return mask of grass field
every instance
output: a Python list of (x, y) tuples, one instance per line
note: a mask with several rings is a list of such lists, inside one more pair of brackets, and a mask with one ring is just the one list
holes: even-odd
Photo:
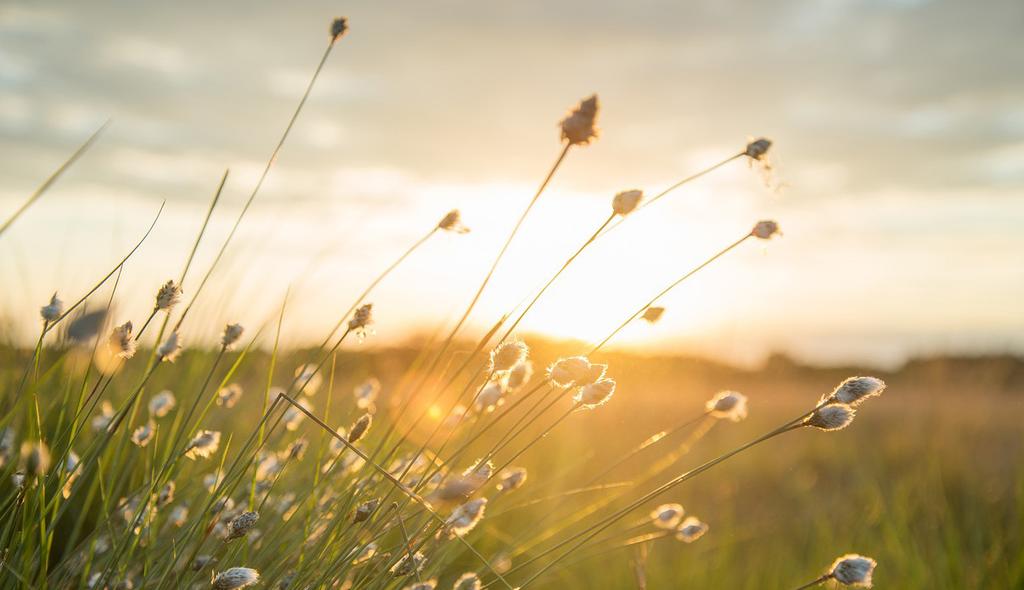
[[(886, 378), (890, 388), (841, 433), (802, 429), (767, 442), (650, 501), (572, 553), (535, 584), (544, 588), (636, 587), (639, 570), (649, 588), (789, 588), (814, 577), (837, 555), (853, 550), (878, 559), (877, 587), (922, 588), (1020, 588), (1023, 574), (1024, 477), (1020, 468), (1024, 453), (1020, 432), (1022, 363), (1011, 359), (944, 359), (913, 364)], [(525, 486), (491, 498), (486, 517), (465, 538), (493, 563), (521, 564), (649, 489), (798, 415), (852, 369), (814, 369), (776, 362), (761, 370), (740, 370), (704, 361), (610, 355), (618, 383), (618, 394), (598, 411), (573, 414), (514, 463), (529, 470)], [(306, 419), (292, 432), (279, 427), (268, 436), (269, 448), (281, 450), (302, 436), (312, 444), (302, 459), (290, 460), (261, 514), (257, 530), (246, 547), (231, 546), (219, 557), (226, 567), (239, 560), (271, 579), (336, 556), (329, 551), (314, 559), (315, 543), (306, 543), (319, 518), (336, 518), (359, 478), (325, 483), (321, 471), (329, 439)], [(69, 510), (55, 521), (51, 556), (56, 563), (84, 565), (66, 543), (81, 543), (91, 530), (114, 536), (127, 525), (113, 505), (147, 482), (166, 443), (162, 432), (201, 389), (216, 352), (187, 352), (166, 375), (157, 374), (146, 386), (151, 393), (171, 387), (179, 400), (176, 410), (158, 421), (157, 438), (144, 448), (127, 445), (116, 473), (76, 480)], [(308, 399), (311, 410), (333, 426), (350, 424), (360, 415), (350, 391), (372, 374), (382, 382), (376, 421), (364, 443), (369, 450), (400, 404), (401, 368), (417, 356), (415, 350), (395, 349), (360, 354), (342, 353), (332, 360), (334, 380)], [(203, 427), (222, 431), (222, 449), (230, 457), (257, 423), (271, 355), (244, 355), (236, 379), (245, 392), (236, 408), (212, 407)], [(139, 581), (165, 564), (180, 530), (168, 524), (169, 506), (157, 512), (117, 574)], [(704, 401), (721, 388), (733, 388), (749, 395), (749, 418), (738, 423), (708, 418), (669, 436), (620, 465), (616, 463), (644, 438), (702, 415)], [(81, 353), (43, 355), (55, 368), (40, 377), (45, 430), (57, 430), (60, 398), (85, 378)], [(678, 502), (711, 527), (693, 544), (658, 535), (646, 514), (663, 502)], [(195, 515), (211, 497), (198, 483), (222, 461), (218, 454), (206, 460), (184, 461), (176, 475), (176, 503)], [(445, 585), (464, 571), (480, 571), (479, 561), (466, 549), (451, 542), (437, 547), (425, 572)], [(570, 402), (562, 400), (529, 425), (494, 461), (500, 465), (561, 415)], [(106, 397), (117, 405), (143, 375), (138, 368), (121, 373)], [(284, 383), (309, 352), (275, 358), (274, 383)], [(509, 429), (497, 427), (463, 454), (465, 464), (492, 448)], [(311, 497), (287, 523), (273, 506), (296, 493), (300, 501), (309, 492)], [(567, 347), (548, 343), (535, 350), (539, 362)], [(6, 352), (6, 367), (25, 363), (25, 353)], [(428, 424), (411, 432), (409, 443), (415, 445), (430, 429)], [(366, 587), (400, 587), (401, 581), (387, 577)], [(4, 381), (13, 389), (20, 374), (7, 370)], [(247, 500), (244, 488), (234, 495), (240, 506)], [(87, 488), (96, 493), (86, 502), (79, 495)], [(512, 411), (505, 425), (515, 423), (521, 411)], [(383, 538), (401, 546), (393, 530)], [(54, 576), (57, 588), (72, 583)], [(216, 542), (203, 546), (217, 555)], [(91, 567), (105, 562), (99, 553)], [(5, 483), (5, 498), (15, 492)]]

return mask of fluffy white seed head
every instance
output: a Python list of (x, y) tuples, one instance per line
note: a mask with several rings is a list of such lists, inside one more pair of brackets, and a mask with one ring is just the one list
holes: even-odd
[(221, 572), (213, 577), (211, 584), (214, 590), (233, 590), (250, 586), (255, 584), (259, 579), (259, 573), (256, 569), (241, 567), (234, 567)]
[(421, 552), (417, 551), (411, 555), (407, 552), (403, 551), (404, 555), (390, 570), (391, 574), (397, 577), (411, 575), (422, 570), (426, 562), (426, 558)]
[(287, 431), (296, 431), (306, 415), (300, 408), (311, 410), (310, 404), (305, 397), (300, 397), (295, 400), (296, 405), (289, 404), (282, 416), (282, 420)]
[(833, 564), (830, 571), (831, 576), (839, 582), (845, 585), (865, 587), (871, 588), (873, 572), (877, 564), (874, 559), (856, 554), (848, 554), (838, 558)]
[(181, 339), (177, 331), (171, 333), (168, 337), (157, 349), (157, 355), (161, 361), (174, 362), (180, 356), (182, 349)]
[(493, 371), (507, 371), (513, 368), (517, 364), (526, 360), (529, 350), (528, 346), (524, 342), (517, 340), (510, 340), (502, 343), (491, 352), (491, 365)]
[(658, 322), (665, 312), (665, 307), (653, 306), (646, 309), (640, 318), (652, 324)]
[(460, 211), (457, 209), (453, 209), (444, 216), (438, 224), (439, 229), (456, 233), (463, 234), (467, 233), (471, 230), (462, 223)]
[(684, 509), (682, 505), (677, 503), (667, 503), (659, 506), (652, 511), (650, 515), (653, 524), (658, 528), (669, 530), (676, 528), (684, 515)]
[(459, 577), (454, 583), (453, 590), (480, 590), (482, 586), (481, 580), (477, 574), (472, 572), (468, 572)]
[(349, 443), (355, 443), (365, 436), (372, 424), (372, 415), (368, 413), (361, 415), (356, 421), (349, 430), (348, 439)]
[(717, 418), (729, 419), (734, 422), (742, 421), (747, 415), (747, 398), (743, 394), (733, 391), (723, 391), (718, 393), (706, 403), (706, 409), (709, 414)]
[(577, 356), (559, 359), (548, 368), (548, 377), (555, 385), (563, 387), (588, 385), (597, 381), (603, 376), (607, 365), (590, 363), (586, 357)]
[(620, 192), (613, 197), (612, 206), (614, 213), (621, 216), (626, 216), (633, 212), (640, 204), (643, 198), (643, 191), (634, 189)]
[(474, 403), (474, 407), (477, 412), (489, 412), (503, 403), (504, 391), (501, 381), (496, 380), (492, 380), (483, 387), (478, 394)]
[(362, 334), (366, 332), (366, 328), (373, 323), (372, 310), (372, 304), (368, 303), (359, 307), (355, 312), (347, 327), (358, 334)]
[(227, 324), (222, 332), (221, 343), (224, 348), (230, 350), (241, 337), (244, 331), (244, 327), (240, 324), (237, 323), (233, 324)]
[(500, 491), (510, 491), (518, 488), (525, 484), (528, 474), (526, 469), (521, 467), (512, 467), (503, 470), (499, 476), (499, 482), (496, 487)]
[(573, 399), (583, 407), (589, 409), (595, 408), (604, 404), (611, 398), (614, 393), (616, 384), (614, 380), (610, 379), (602, 379), (594, 383), (580, 387)]
[(55, 321), (63, 314), (64, 308), (64, 304), (58, 297), (56, 291), (52, 296), (48, 304), (40, 308), (40, 313), (43, 320), (47, 323)]
[(99, 432), (107, 429), (111, 424), (115, 413), (112, 404), (107, 400), (103, 400), (100, 405), (100, 413), (92, 418), (91, 425), (94, 431)]
[(834, 403), (820, 407), (804, 421), (804, 425), (827, 431), (841, 430), (847, 426), (853, 421), (856, 412), (850, 405), (839, 403)]
[(405, 587), (401, 590), (435, 590), (437, 586), (437, 579), (430, 579), (423, 581), (419, 581)]
[(229, 541), (242, 537), (249, 533), (255, 526), (259, 519), (259, 514), (254, 511), (247, 511), (239, 514), (230, 520), (227, 525), (228, 533), (226, 540)]
[(200, 430), (191, 441), (185, 453), (186, 456), (192, 459), (203, 458), (207, 458), (217, 451), (221, 436), (220, 431)]
[(487, 503), (487, 498), (475, 498), (457, 507), (446, 521), (446, 526), (451, 536), (463, 536), (468, 533), (479, 524), (483, 517)]
[(773, 142), (766, 138), (759, 138), (748, 143), (743, 154), (755, 160), (759, 160), (765, 157)]
[(866, 376), (849, 377), (838, 385), (830, 395), (825, 396), (824, 401), (828, 403), (836, 402), (850, 405), (855, 407), (868, 398), (880, 395), (886, 387), (885, 382), (878, 378)]
[(235, 405), (241, 397), (243, 393), (242, 387), (236, 383), (231, 383), (218, 391), (216, 402), (218, 406), (222, 406), (229, 409), (235, 406)]
[(750, 234), (758, 239), (769, 240), (776, 235), (781, 235), (781, 231), (777, 222), (770, 220), (763, 220), (756, 223)]
[(168, 281), (161, 286), (156, 295), (155, 308), (157, 310), (167, 311), (171, 309), (180, 302), (182, 294), (182, 290), (180, 286), (175, 283), (173, 279)]
[(381, 390), (381, 384), (376, 378), (370, 377), (354, 388), (353, 393), (357, 407), (364, 410), (368, 410), (372, 408)]
[(596, 126), (596, 120), (599, 109), (598, 97), (593, 95), (581, 101), (560, 123), (562, 140), (567, 141), (569, 145), (587, 145), (599, 136)]
[(322, 376), (316, 364), (309, 363), (298, 366), (294, 374), (298, 385), (301, 389), (302, 393), (311, 396), (317, 393), (323, 382)]
[(147, 446), (154, 436), (156, 428), (156, 424), (151, 420), (135, 429), (131, 436), (131, 441), (139, 447), (143, 447)]
[(159, 418), (165, 417), (176, 405), (176, 399), (173, 393), (169, 390), (163, 390), (152, 397), (149, 401), (147, 406), (149, 413), (152, 417)]
[(134, 356), (137, 347), (133, 335), (133, 326), (131, 320), (121, 325), (113, 328), (108, 339), (108, 348), (113, 356), (125, 360), (129, 359)]
[(463, 472), (463, 477), (471, 477), (478, 478), (481, 480), (487, 480), (491, 478), (494, 473), (494, 466), (493, 462), (489, 460), (485, 461), (479, 459)]
[(676, 531), (676, 539), (686, 543), (692, 543), (704, 535), (708, 531), (709, 526), (695, 517), (691, 516), (683, 520)]
[(527, 384), (532, 377), (533, 373), (533, 365), (531, 361), (527, 360), (523, 360), (511, 368), (508, 375), (507, 383), (507, 387), (510, 392), (516, 390)]

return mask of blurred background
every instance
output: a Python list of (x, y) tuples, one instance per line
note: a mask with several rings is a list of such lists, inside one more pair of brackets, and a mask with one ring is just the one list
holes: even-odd
[(578, 99), (597, 91), (602, 101), (600, 141), (570, 154), (471, 319), (480, 331), (537, 287), (608, 214), (612, 194), (635, 187), (653, 193), (741, 149), (749, 137), (771, 137), (777, 177), (769, 184), (739, 159), (664, 199), (597, 244), (556, 285), (522, 324), (523, 333), (594, 341), (653, 293), (764, 218), (778, 219), (785, 236), (770, 243), (749, 243), (659, 303), (669, 309), (659, 324), (630, 326), (614, 345), (643, 353), (693, 353), (749, 366), (778, 351), (814, 363), (856, 362), (895, 368), (910, 356), (943, 353), (1020, 353), (1024, 348), (1023, 201), (1024, 112), (1022, 92), (1024, 5), (1014, 0), (975, 4), (939, 0), (646, 2), (395, 3), (5, 2), (0, 10), (0, 216), (7, 217), (98, 125), (113, 121), (100, 140), (0, 241), (0, 309), (8, 342), (31, 342), (38, 329), (38, 310), (55, 290), (72, 302), (113, 266), (143, 232), (164, 199), (168, 205), (154, 233), (124, 270), (114, 319), (144, 316), (158, 284), (176, 275), (224, 169), (232, 171), (192, 276), (205, 268), (251, 189), (326, 43), (326, 23), (338, 13), (349, 16), (352, 30), (340, 43), (219, 273), (184, 336), (199, 343), (217, 333), (225, 319), (258, 326), (274, 315), (289, 286), (293, 303), (283, 338), (292, 345), (315, 342), (370, 279), (453, 208), (460, 208), (471, 234), (435, 237), (375, 293), (378, 343), (399, 343), (456, 318), (559, 149), (557, 122)]

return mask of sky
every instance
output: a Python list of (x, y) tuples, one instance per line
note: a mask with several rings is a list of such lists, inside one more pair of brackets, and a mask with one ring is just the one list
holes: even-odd
[[(744, 244), (657, 302), (668, 310), (658, 325), (630, 324), (610, 345), (652, 353), (693, 353), (748, 364), (780, 351), (811, 362), (898, 364), (909, 356), (940, 353), (1024, 353), (1024, 165), (1024, 5), (1019, 0), (951, 1), (905, 0), (661, 1), (381, 2), (8, 2), (0, 8), (0, 218), (6, 218), (97, 126), (112, 121), (97, 143), (0, 241), (0, 311), (7, 339), (31, 341), (39, 328), (38, 309), (55, 290), (67, 301), (77, 299), (131, 247), (166, 200), (155, 231), (125, 267), (114, 295), (114, 320), (144, 320), (160, 282), (179, 275), (221, 174), (231, 172), (185, 286), (188, 297), (251, 191), (327, 43), (327, 28), (333, 16), (348, 16), (351, 30), (336, 46), (271, 174), (182, 334), (188, 341), (207, 341), (229, 320), (271, 333), (287, 292), (282, 340), (295, 344), (318, 342), (368, 283), (453, 207), (461, 210), (470, 234), (435, 234), (374, 292), (377, 347), (449, 326), (465, 307), (512, 226), (560, 151), (557, 123), (581, 97), (599, 94), (601, 138), (592, 145), (571, 150), (510, 249), (471, 318), (468, 335), (480, 334), (539, 287), (606, 218), (615, 192), (636, 188), (652, 194), (742, 149), (753, 136), (772, 138), (773, 181), (741, 160), (732, 162), (636, 214), (584, 252), (522, 321), (520, 332), (597, 342), (652, 295), (766, 218), (778, 220), (783, 237)], [(109, 283), (97, 295), (97, 306), (110, 297)]]

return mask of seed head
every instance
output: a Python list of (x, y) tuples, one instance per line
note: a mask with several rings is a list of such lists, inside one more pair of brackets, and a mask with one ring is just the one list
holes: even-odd
[(598, 131), (595, 124), (599, 108), (597, 95), (592, 96), (580, 102), (578, 106), (570, 112), (568, 116), (561, 121), (561, 137), (571, 145), (586, 145), (598, 137)]
[(477, 412), (490, 412), (503, 403), (504, 391), (501, 380), (492, 380), (483, 387), (478, 394), (475, 401), (474, 406)]
[(403, 588), (403, 590), (435, 590), (437, 583), (437, 579), (431, 579), (429, 580), (416, 582)]
[(695, 517), (691, 516), (683, 520), (676, 532), (676, 539), (686, 543), (692, 543), (704, 535), (708, 531), (709, 526)]
[(449, 536), (463, 536), (471, 531), (482, 520), (485, 510), (487, 502), (487, 498), (476, 498), (465, 503), (457, 507), (446, 521), (446, 526), (449, 532)]
[(108, 339), (108, 348), (115, 357), (126, 360), (132, 358), (136, 351), (136, 343), (132, 337), (133, 327), (132, 322), (129, 321), (121, 325), (113, 328)]
[(778, 223), (771, 220), (762, 220), (757, 223), (751, 231), (750, 235), (763, 240), (768, 240), (777, 235), (781, 235)]
[(316, 364), (309, 363), (297, 367), (295, 374), (296, 381), (302, 389), (300, 390), (307, 395), (313, 395), (318, 391), (322, 384), (323, 380)]
[[(378, 546), (375, 542), (370, 542), (360, 550), (352, 562), (353, 565), (358, 565), (367, 561), (374, 557), (377, 554)], [(358, 548), (354, 548), (350, 554), (355, 553)]]
[(343, 17), (338, 17), (333, 20), (330, 29), (330, 34), (332, 41), (335, 41), (344, 35), (348, 31), (347, 19)]
[(21, 467), (25, 475), (29, 477), (39, 477), (45, 475), (49, 470), (51, 463), (51, 456), (48, 446), (41, 441), (23, 443), (20, 450), (21, 462)]
[(759, 138), (748, 143), (745, 149), (744, 155), (755, 160), (760, 160), (764, 158), (772, 144), (771, 140), (764, 138)]
[(379, 393), (381, 388), (380, 382), (375, 377), (370, 377), (359, 385), (354, 388), (353, 393), (358, 408), (365, 410), (372, 408)]
[(207, 458), (217, 451), (221, 436), (220, 431), (200, 430), (194, 437), (186, 450), (185, 455), (193, 460), (197, 458)]
[(295, 400), (295, 405), (289, 404), (282, 417), (286, 430), (291, 431), (296, 431), (306, 414), (299, 407), (310, 411), (310, 404), (304, 397), (300, 397)]
[(174, 507), (171, 511), (168, 520), (174, 527), (180, 527), (184, 525), (188, 518), (189, 512), (187, 507), (179, 505)]
[(152, 439), (155, 433), (156, 425), (154, 422), (150, 421), (145, 424), (140, 426), (134, 430), (131, 436), (131, 441), (139, 447), (146, 447)]
[(853, 420), (856, 412), (851, 406), (841, 403), (834, 403), (820, 407), (812, 414), (804, 420), (803, 425), (812, 427), (827, 431), (841, 430), (850, 424)]
[(220, 390), (218, 392), (216, 400), (217, 405), (230, 409), (236, 404), (243, 394), (243, 390), (239, 384), (235, 383), (231, 383)]
[(833, 564), (829, 574), (836, 580), (845, 585), (865, 587), (870, 588), (872, 584), (872, 575), (877, 564), (874, 559), (856, 554), (849, 554), (839, 557)]
[(173, 502), (176, 489), (176, 485), (174, 481), (168, 481), (161, 489), (157, 495), (156, 502), (157, 507), (160, 508), (172, 502)]
[(660, 505), (652, 511), (650, 515), (653, 523), (657, 528), (666, 529), (674, 529), (680, 522), (684, 514), (684, 510), (681, 504), (674, 503)]
[(63, 314), (64, 308), (64, 304), (58, 297), (56, 291), (52, 296), (50, 302), (46, 305), (40, 308), (40, 313), (43, 320), (48, 323), (55, 321)]
[(640, 318), (652, 324), (658, 322), (665, 312), (665, 307), (653, 306), (646, 309)]
[(579, 389), (573, 399), (586, 409), (592, 409), (604, 404), (611, 398), (614, 393), (616, 384), (614, 380), (610, 379), (602, 379), (594, 383), (585, 386)]
[(476, 573), (468, 572), (459, 577), (454, 583), (453, 590), (480, 590), (482, 586), (480, 578)]
[(507, 383), (507, 387), (510, 392), (516, 390), (527, 384), (532, 377), (533, 373), (533, 364), (528, 360), (523, 360), (515, 365), (509, 372)]
[(586, 357), (578, 356), (560, 359), (553, 364), (548, 370), (548, 377), (555, 385), (563, 387), (588, 385), (597, 381), (603, 376), (607, 366), (602, 364), (592, 364)]
[(157, 348), (157, 355), (161, 361), (174, 362), (180, 356), (182, 349), (181, 339), (176, 331), (171, 333), (169, 337)]
[(823, 398), (823, 402), (828, 403), (836, 402), (850, 405), (855, 407), (868, 398), (880, 395), (886, 387), (885, 382), (878, 378), (865, 376), (861, 376), (848, 378), (838, 385), (832, 393)]
[(643, 191), (634, 189), (620, 192), (614, 196), (612, 206), (614, 213), (623, 217), (634, 211), (639, 205), (643, 197)]
[(181, 301), (182, 291), (180, 286), (176, 284), (173, 279), (168, 281), (160, 287), (156, 296), (155, 309), (158, 310), (168, 311)]
[(285, 450), (284, 455), (285, 459), (292, 459), (301, 460), (304, 456), (309, 444), (307, 439), (303, 438), (299, 438), (291, 443)]
[(226, 350), (230, 350), (233, 346), (240, 338), (244, 331), (244, 327), (240, 324), (237, 323), (233, 324), (227, 324), (224, 329), (221, 338), (222, 345)]
[[(62, 495), (64, 499), (68, 499), (71, 494), (72, 487), (75, 481), (80, 475), (78, 469), (80, 462), (80, 457), (73, 450), (69, 450), (65, 460), (64, 470), (68, 477), (62, 489)], [(1, 467), (4, 459), (0, 456), (0, 465)]]
[(176, 399), (173, 393), (169, 390), (163, 390), (151, 398), (147, 406), (149, 412), (152, 417), (159, 418), (165, 417), (176, 405)]
[(743, 394), (733, 391), (723, 391), (718, 393), (706, 403), (706, 409), (709, 414), (714, 417), (728, 419), (734, 422), (738, 422), (747, 417), (747, 398)]
[(348, 442), (353, 444), (363, 438), (371, 426), (372, 424), (372, 414), (366, 413), (359, 417), (349, 430), (348, 438)]
[(211, 584), (214, 590), (232, 590), (247, 587), (256, 583), (259, 579), (259, 573), (256, 569), (241, 567), (233, 567), (222, 572), (213, 577)]
[(390, 573), (396, 577), (407, 576), (422, 570), (425, 564), (426, 558), (421, 552), (417, 551), (410, 556), (408, 552), (390, 569)]
[(380, 502), (380, 498), (375, 498), (362, 503), (354, 510), (352, 522), (355, 523), (366, 521), (378, 507)]
[(456, 233), (463, 234), (467, 233), (471, 230), (463, 224), (461, 220), (461, 215), (459, 209), (453, 209), (444, 216), (438, 224), (439, 229)]
[(91, 423), (93, 430), (97, 432), (105, 430), (109, 427), (112, 422), (114, 415), (114, 410), (112, 404), (107, 400), (103, 400), (100, 405), (100, 413), (92, 418)]
[(463, 472), (463, 477), (478, 478), (482, 481), (488, 480), (494, 475), (494, 464), (489, 460), (485, 461), (479, 459)]
[(504, 342), (491, 352), (491, 366), (493, 371), (508, 371), (517, 364), (526, 360), (529, 350), (528, 346), (524, 342), (517, 340), (512, 340)]
[(348, 322), (348, 329), (355, 332), (359, 335), (365, 335), (367, 327), (373, 323), (372, 312), (372, 304), (368, 304), (361, 305), (354, 313), (353, 318)]
[(527, 481), (527, 469), (520, 467), (514, 467), (503, 470), (499, 476), (499, 482), (496, 487), (500, 491), (510, 491), (521, 487)]
[(230, 520), (227, 526), (228, 534), (225, 541), (230, 541), (244, 536), (254, 528), (259, 518), (259, 514), (254, 511), (247, 511), (239, 514)]

